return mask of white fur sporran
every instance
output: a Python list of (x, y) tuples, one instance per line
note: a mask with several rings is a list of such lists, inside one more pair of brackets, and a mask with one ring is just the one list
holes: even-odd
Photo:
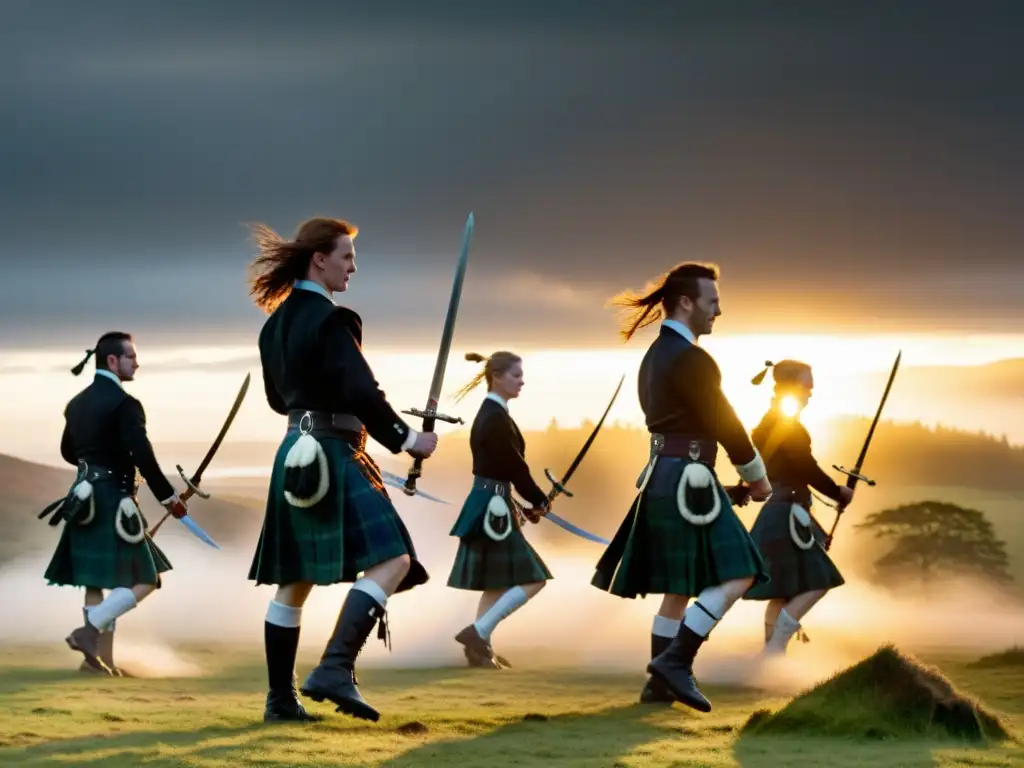
[[(290, 505), (300, 508), (310, 508), (324, 499), (330, 487), (330, 478), (328, 461), (321, 445), (310, 433), (312, 428), (312, 415), (307, 412), (302, 418), (299, 425), (301, 435), (292, 446), (285, 458), (284, 467), (284, 496)], [(310, 488), (314, 491), (309, 495), (300, 495), (301, 489)], [(310, 427), (303, 427), (308, 416)]]
[[(130, 544), (136, 544), (142, 541), (146, 535), (146, 527), (136, 503), (132, 497), (123, 497), (120, 502), (115, 515), (115, 530), (121, 539)], [(125, 520), (137, 520), (139, 531), (134, 534), (129, 533), (125, 526)]]
[[(810, 513), (799, 504), (793, 503), (790, 508), (789, 515), (789, 526), (791, 538), (796, 546), (803, 550), (810, 550), (815, 544), (815, 538)], [(797, 529), (797, 523), (804, 528), (808, 529), (808, 539), (802, 539)]]
[(83, 480), (74, 487), (73, 492), (77, 499), (81, 502), (89, 501), (89, 512), (84, 518), (78, 521), (78, 525), (85, 526), (91, 523), (95, 517), (95, 499), (92, 485), (87, 480)]
[[(507, 538), (512, 532), (514, 528), (512, 524), (511, 510), (507, 501), (501, 494), (495, 494), (489, 500), (485, 511), (483, 525), (484, 531), (488, 537), (495, 541), (501, 541)], [(491, 521), (492, 517), (505, 520), (507, 524), (503, 532), (495, 531)]]
[[(702, 463), (694, 461), (685, 467), (678, 483), (676, 494), (678, 511), (687, 522), (697, 526), (703, 526), (713, 523), (718, 517), (722, 508), (720, 496), (715, 478), (709, 468)], [(710, 496), (712, 500), (709, 509), (700, 513), (691, 509), (687, 500), (688, 488)]]

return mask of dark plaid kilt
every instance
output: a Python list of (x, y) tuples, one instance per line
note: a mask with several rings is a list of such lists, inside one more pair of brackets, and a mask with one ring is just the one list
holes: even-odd
[[(826, 536), (825, 532), (812, 520), (812, 527), (816, 541), (815, 545), (807, 550), (799, 549), (792, 539), (789, 526), (790, 500), (769, 501), (761, 509), (751, 531), (751, 536), (761, 553), (770, 576), (770, 582), (754, 585), (743, 598), (749, 600), (789, 599), (809, 591), (826, 590), (843, 585), (845, 580), (823, 547)], [(805, 537), (807, 533), (806, 529), (798, 525), (798, 533)]]
[(707, 526), (696, 526), (684, 519), (677, 510), (676, 489), (684, 468), (692, 461), (688, 458), (660, 457), (637, 510), (636, 501), (597, 565), (592, 585), (620, 597), (629, 598), (651, 594), (671, 594), (695, 597), (707, 588), (732, 580), (753, 577), (756, 582), (767, 581), (767, 573), (757, 548), (733, 509), (731, 502), (719, 483), (718, 488), (722, 509), (717, 519)]
[(296, 582), (310, 582), (317, 585), (329, 585), (341, 582), (355, 582), (366, 569), (403, 555), (412, 557), (411, 569), (395, 592), (401, 592), (426, 582), (429, 577), (423, 565), (418, 561), (410, 535), (388, 495), (375, 462), (359, 446), (355, 449), (340, 435), (314, 435), (324, 450), (330, 473), (330, 484), (326, 497), (310, 508), (293, 507), (285, 498), (283, 487), (285, 457), (300, 435), (297, 430), (290, 430), (279, 447), (272, 470), (263, 524), (248, 577), (258, 584), (285, 585)]
[(516, 586), (549, 580), (553, 577), (546, 565), (524, 536), (519, 521), (515, 522), (516, 529), (502, 541), (494, 541), (483, 531), (482, 520), (493, 491), (475, 487), (469, 492), (451, 535), (460, 535), (455, 531), (464, 532), (460, 537), (460, 543), (447, 584), (452, 588), (475, 591), (506, 589)]
[(136, 544), (127, 543), (117, 533), (115, 527), (116, 512), (124, 493), (115, 482), (96, 481), (92, 483), (95, 503), (95, 518), (85, 526), (73, 521), (62, 523), (62, 532), (54, 554), (45, 572), (49, 585), (88, 587), (106, 589), (121, 587), (130, 588), (140, 584), (151, 584), (161, 586), (160, 574), (172, 570), (171, 564), (163, 552), (148, 535)]

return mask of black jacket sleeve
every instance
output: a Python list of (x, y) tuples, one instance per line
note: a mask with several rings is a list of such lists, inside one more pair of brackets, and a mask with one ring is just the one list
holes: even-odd
[(680, 397), (702, 423), (706, 431), (722, 445), (734, 466), (741, 466), (755, 460), (755, 449), (743, 425), (721, 388), (721, 373), (713, 358), (700, 348), (695, 346), (679, 356), (673, 378)]
[(516, 491), (534, 507), (545, 507), (548, 503), (547, 496), (532, 478), (529, 467), (523, 454), (518, 450), (511, 424), (507, 418), (494, 418), (488, 426), (485, 442), (485, 449), (495, 462), (511, 470), (511, 481)]
[(838, 484), (828, 475), (821, 468), (813, 456), (810, 436), (806, 429), (800, 424), (796, 424), (788, 432), (780, 447), (785, 454), (787, 460), (796, 470), (807, 485), (812, 487), (828, 497), (836, 501), (840, 501), (840, 490)]
[(77, 456), (71, 434), (67, 424), (65, 424), (61, 440), (60, 449), (62, 458), (68, 463), (74, 466), (78, 465)]
[(118, 427), (121, 440), (128, 448), (135, 464), (158, 501), (163, 501), (175, 494), (174, 489), (164, 475), (157, 461), (147, 433), (145, 413), (140, 401), (128, 395), (118, 407)]
[(263, 366), (263, 377), (265, 393), (269, 407), (278, 414), (287, 415), (287, 408), (284, 402), (270, 378), (267, 367)]
[(354, 313), (342, 307), (330, 314), (320, 328), (321, 353), (323, 357), (325, 371), (332, 385), (340, 389), (353, 414), (364, 424), (370, 436), (394, 454), (400, 453), (410, 429), (388, 402), (362, 353), (360, 343), (356, 336), (360, 329), (351, 325), (358, 322)]

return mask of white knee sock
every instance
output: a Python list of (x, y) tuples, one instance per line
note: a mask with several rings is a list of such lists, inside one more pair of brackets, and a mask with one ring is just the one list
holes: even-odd
[(776, 620), (775, 627), (769, 640), (766, 645), (766, 650), (770, 652), (784, 652), (788, 643), (793, 635), (800, 627), (800, 623), (794, 619), (784, 608)]
[(131, 589), (119, 587), (110, 591), (106, 598), (99, 605), (87, 609), (88, 620), (94, 627), (102, 632), (109, 628), (117, 617), (135, 608), (137, 604), (135, 596)]
[(479, 619), (473, 625), (483, 639), (487, 640), (499, 622), (506, 618), (528, 601), (527, 593), (519, 586), (511, 588), (501, 595), (491, 608)]
[(705, 589), (687, 609), (684, 615), (683, 624), (702, 637), (706, 637), (717, 624), (734, 601), (730, 597), (729, 590), (725, 584), (721, 584)]
[(265, 619), (267, 623), (284, 628), (299, 628), (301, 625), (303, 607), (298, 607), (288, 606), (277, 602), (272, 599), (269, 603), (267, 613)]
[(382, 608), (386, 607), (388, 597), (383, 588), (371, 579), (364, 577), (353, 584), (352, 589), (361, 591), (372, 597)]
[(652, 628), (652, 634), (657, 636), (672, 639), (678, 634), (679, 627), (681, 622), (659, 615), (655, 615)]

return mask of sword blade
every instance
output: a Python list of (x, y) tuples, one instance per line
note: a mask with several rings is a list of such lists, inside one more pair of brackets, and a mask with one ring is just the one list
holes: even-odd
[[(474, 215), (470, 212), (466, 222), (460, 255), (455, 274), (450, 299), (429, 392), (427, 406), (427, 411), (435, 409), (438, 404), (454, 331), (454, 328), (460, 302), (465, 273), (468, 266), (469, 248), (474, 228)], [(430, 429), (424, 427), (428, 432), (434, 426), (431, 422)]]
[[(382, 478), (385, 484), (398, 488), (404, 488), (405, 483), (405, 479), (386, 470), (381, 469)], [(431, 495), (417, 488), (414, 494), (427, 500), (443, 504), (450, 504), (450, 502)]]
[[(902, 352), (900, 351), (897, 356), (878, 407), (857, 460), (854, 471), (860, 473), (863, 467), (864, 461), (882, 412), (888, 397), (900, 364)], [(853, 477), (849, 477), (847, 486), (852, 487), (857, 482), (857, 478)]]
[(247, 373), (242, 385), (235, 399), (231, 409), (212, 445), (190, 479), (193, 484), (197, 485), (201, 482), (202, 474), (212, 461), (238, 412), (248, 390), (251, 378), (251, 373)]
[(620, 391), (625, 379), (625, 374), (623, 374), (616, 388), (599, 421), (585, 442), (583, 446), (561, 479), (561, 484), (565, 485), (574, 473), (591, 447)]
[(216, 549), (221, 549), (219, 545), (187, 514), (179, 519), (195, 536), (208, 545)]
[(552, 512), (550, 512), (542, 519), (546, 519), (567, 531), (588, 540), (605, 545), (609, 545), (610, 541), (587, 531), (571, 523)]
[[(456, 270), (439, 348), (423, 418), (422, 432), (434, 432), (437, 409), (451, 345), (469, 256), (469, 249), (474, 229), (474, 216), (472, 212), (467, 217), (459, 259)], [(402, 488), (405, 495), (412, 496), (416, 491), (416, 482), (422, 471), (423, 457), (416, 457)]]

